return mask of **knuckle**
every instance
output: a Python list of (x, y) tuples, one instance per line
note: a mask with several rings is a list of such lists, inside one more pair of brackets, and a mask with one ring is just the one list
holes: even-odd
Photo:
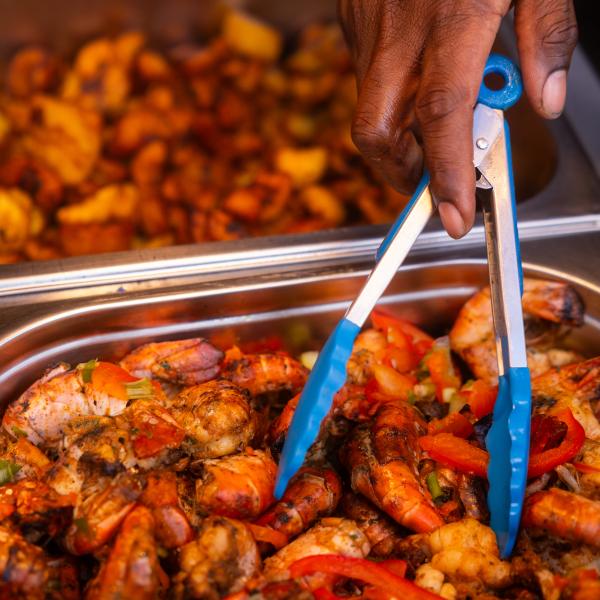
[(426, 87), (417, 97), (415, 105), (415, 110), (418, 121), (423, 125), (427, 125), (445, 119), (454, 113), (466, 101), (466, 95), (450, 85), (439, 86), (437, 87)]
[(351, 133), (353, 142), (361, 152), (370, 158), (375, 159), (380, 159), (388, 153), (392, 141), (389, 129), (382, 123), (374, 122), (366, 113), (358, 112), (353, 121)]
[(565, 3), (561, 3), (562, 8), (555, 8), (540, 16), (538, 20), (538, 27), (540, 44), (544, 52), (549, 55), (559, 57), (570, 55), (577, 43), (578, 39), (578, 30), (576, 21), (572, 13)]

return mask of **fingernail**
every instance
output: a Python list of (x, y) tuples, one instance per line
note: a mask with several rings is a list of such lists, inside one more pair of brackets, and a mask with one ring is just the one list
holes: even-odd
[(448, 202), (441, 202), (438, 206), (440, 217), (445, 228), (449, 234), (454, 238), (461, 238), (466, 232), (466, 225), (460, 213), (454, 205)]
[(561, 69), (553, 72), (547, 78), (542, 91), (542, 109), (549, 118), (556, 118), (563, 112), (566, 96), (566, 90), (567, 74), (566, 70)]

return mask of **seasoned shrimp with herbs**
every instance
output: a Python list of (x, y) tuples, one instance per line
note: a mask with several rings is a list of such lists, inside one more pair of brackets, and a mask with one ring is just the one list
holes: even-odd
[[(386, 308), (374, 310), (370, 325), (357, 338), (348, 367), (347, 381), (336, 395), (316, 441), (280, 500), (274, 497), (278, 458), (315, 354), (289, 355), (281, 338), (229, 346), (222, 331), (210, 336), (223, 352), (203, 338), (145, 343), (114, 363), (99, 359), (51, 369), (18, 398), (9, 398), (0, 433), (0, 598), (113, 600), (119, 599), (331, 600), (349, 597), (364, 600), (538, 600), (596, 600), (600, 586), (600, 357), (583, 358), (570, 350), (562, 326), (576, 327), (582, 320), (582, 304), (575, 291), (565, 284), (528, 280), (523, 302), (528, 318), (533, 403), (527, 489), (521, 528), (513, 556), (503, 561), (489, 523), (486, 440), (497, 395), (488, 291), (482, 290), (464, 305), (450, 331), (427, 332)], [(163, 68), (146, 55), (144, 69)]]

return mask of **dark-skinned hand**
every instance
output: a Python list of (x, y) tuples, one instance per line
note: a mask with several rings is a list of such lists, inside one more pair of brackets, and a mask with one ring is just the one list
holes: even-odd
[(355, 63), (358, 88), (358, 102), (353, 124), (353, 140), (366, 159), (398, 191), (409, 194), (413, 191), (425, 164), (431, 175), (431, 187), (443, 224), (450, 235), (458, 238), (465, 234), (473, 224), (475, 210), (475, 179), (472, 145), (472, 116), (486, 61), (502, 20), (513, 4), (515, 9), (515, 26), (525, 91), (533, 107), (541, 116), (551, 119), (560, 115), (565, 104), (567, 71), (577, 39), (577, 28), (572, 0), (396, 0), (338, 0), (339, 17)]

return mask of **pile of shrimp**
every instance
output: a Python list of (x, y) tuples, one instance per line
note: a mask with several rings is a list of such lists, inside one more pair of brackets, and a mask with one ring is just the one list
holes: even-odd
[(254, 236), (313, 231), (344, 225), (391, 222), (407, 200), (378, 178), (361, 158), (349, 136), (356, 92), (350, 57), (338, 25), (312, 24), (303, 29), (284, 53), (281, 32), (238, 11), (226, 12), (218, 35), (205, 41), (154, 47), (140, 31), (92, 39), (68, 59), (42, 46), (27, 46), (17, 51), (5, 68), (0, 64), (0, 239), (0, 263), (32, 260)]
[[(113, 363), (95, 359), (71, 367), (63, 363), (48, 371), (5, 408), (0, 441), (0, 598), (115, 600), (169, 598), (249, 600), (254, 599), (491, 599), (496, 598), (585, 600), (600, 597), (600, 357), (587, 359), (564, 347), (564, 334), (583, 323), (583, 306), (576, 292), (566, 284), (528, 279), (523, 297), (534, 403), (530, 472), (521, 530), (513, 557), (503, 561), (488, 521), (486, 472), (478, 469), (497, 389), (489, 289), (480, 290), (464, 305), (448, 335), (435, 339), (399, 316), (377, 310), (355, 343), (344, 386), (338, 393), (305, 462), (279, 501), (273, 497), (277, 462), (314, 353), (295, 358), (271, 341), (221, 348), (217, 337), (147, 343)], [(463, 454), (440, 449), (448, 438)]]

